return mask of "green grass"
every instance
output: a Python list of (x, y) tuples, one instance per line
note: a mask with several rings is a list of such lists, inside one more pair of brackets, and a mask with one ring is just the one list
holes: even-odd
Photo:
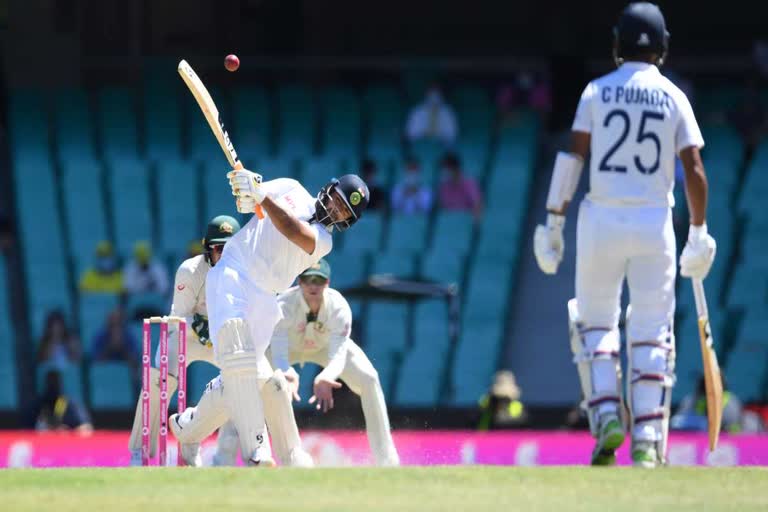
[(750, 510), (768, 510), (768, 468), (665, 468), (654, 470), (623, 468), (559, 467), (540, 468), (477, 467), (299, 469), (149, 468), (103, 469), (0, 470), (0, 508), (10, 511), (84, 511), (115, 512), (136, 510), (162, 512), (203, 510), (210, 512), (237, 510), (260, 511), (388, 511), (451, 512), (459, 510), (508, 511), (555, 510), (559, 512), (607, 510), (614, 511), (665, 510), (673, 511)]

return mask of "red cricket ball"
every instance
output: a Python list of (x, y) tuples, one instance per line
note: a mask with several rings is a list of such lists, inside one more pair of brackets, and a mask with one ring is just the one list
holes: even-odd
[(234, 53), (226, 56), (224, 65), (227, 70), (231, 72), (235, 71), (239, 68), (240, 62), (238, 57)]

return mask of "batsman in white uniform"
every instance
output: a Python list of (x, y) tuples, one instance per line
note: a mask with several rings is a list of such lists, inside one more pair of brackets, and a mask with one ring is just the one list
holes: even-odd
[(614, 56), (618, 69), (589, 83), (582, 94), (572, 127), (570, 151), (557, 154), (547, 202), (547, 224), (536, 228), (534, 246), (537, 263), (545, 273), (554, 274), (562, 258), (564, 214), (574, 194), (586, 156), (590, 154), (590, 190), (578, 209), (575, 299), (568, 303), (572, 348), (580, 379), (591, 430), (597, 441), (591, 460), (594, 465), (615, 464), (615, 450), (623, 443), (621, 375), (619, 358), (620, 336), (618, 329), (621, 291), (625, 278), (629, 287), (631, 310), (627, 314), (626, 330), (628, 363), (627, 394), (633, 462), (637, 466), (652, 467), (666, 462), (670, 398), (674, 379), (675, 347), (673, 329), (675, 302), (676, 251), (672, 217), (675, 158), (679, 155), (685, 171), (685, 185), (691, 217), (689, 235), (680, 260), (682, 276), (703, 279), (713, 263), (716, 245), (706, 226), (707, 181), (699, 152), (704, 142), (687, 97), (658, 71), (667, 51), (669, 37), (661, 10), (654, 4), (639, 1), (625, 8), (615, 29)]
[(264, 416), (259, 369), (266, 359), (265, 354), (274, 330), (282, 315), (276, 295), (289, 288), (300, 273), (332, 250), (332, 229), (346, 230), (359, 219), (369, 200), (368, 188), (360, 178), (354, 175), (346, 175), (330, 181), (314, 199), (295, 179), (277, 179), (261, 184), (261, 176), (248, 170), (233, 170), (228, 175), (240, 213), (251, 213), (260, 205), (266, 215), (262, 220), (255, 216), (226, 244), (221, 259), (209, 273), (206, 286), (209, 321), (216, 361), (221, 371), (217, 387), (212, 390), (213, 381), (196, 407), (188, 408), (182, 415), (172, 415), (169, 426), (182, 444), (198, 443), (231, 418), (239, 437), (241, 454), (250, 465), (261, 465), (261, 449), (265, 442)]
[[(240, 228), (239, 222), (231, 216), (222, 215), (214, 218), (208, 223), (205, 237), (202, 242), (205, 252), (201, 255), (187, 259), (178, 268), (175, 279), (171, 315), (186, 318), (189, 326), (188, 333), (186, 362), (204, 361), (215, 365), (213, 345), (210, 339), (205, 294), (206, 278), (210, 270), (221, 258), (224, 245)], [(267, 420), (271, 430), (294, 432), (298, 437), (298, 430), (293, 416), (290, 395), (278, 389), (283, 383), (280, 374), (273, 375), (268, 362), (264, 361), (259, 371), (264, 379), (272, 379), (275, 385), (268, 387), (264, 399), (268, 406)], [(156, 368), (159, 364), (159, 347), (155, 357), (155, 367), (150, 369), (152, 387), (150, 395), (151, 455), (156, 453), (159, 424), (159, 372)], [(141, 400), (139, 399), (129, 442), (131, 465), (141, 465)], [(218, 438), (217, 451), (214, 462), (223, 454), (228, 454), (237, 442), (236, 434), (231, 426), (220, 430)], [(198, 442), (185, 446), (185, 457), (190, 465), (201, 466)], [(169, 329), (169, 361), (177, 361), (178, 333), (173, 323)], [(177, 388), (177, 366), (169, 364), (168, 388), (171, 395)], [(265, 443), (260, 458), (267, 460), (271, 458), (270, 443)]]
[(376, 465), (393, 466), (399, 465), (399, 458), (391, 435), (384, 394), (376, 371), (364, 352), (350, 337), (352, 318), (351, 310), (345, 298), (336, 290), (329, 287), (331, 272), (329, 263), (323, 259), (299, 275), (299, 285), (289, 289), (279, 296), (278, 301), (283, 317), (275, 329), (270, 346), (271, 360), (274, 367), (284, 372), (295, 400), (299, 401), (299, 376), (292, 365), (312, 362), (325, 368), (314, 378), (313, 390), (314, 394), (308, 401), (316, 404), (317, 409), (325, 412), (334, 407), (333, 390), (342, 386), (336, 380), (340, 378), (360, 397), (370, 446)]

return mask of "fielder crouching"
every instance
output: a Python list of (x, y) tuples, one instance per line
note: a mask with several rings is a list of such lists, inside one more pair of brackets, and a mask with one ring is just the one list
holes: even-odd
[(312, 362), (325, 368), (314, 379), (313, 394), (309, 401), (325, 412), (334, 407), (333, 390), (342, 386), (336, 380), (341, 379), (360, 397), (370, 446), (376, 464), (384, 466), (399, 466), (399, 457), (391, 435), (385, 400), (377, 372), (364, 352), (350, 337), (352, 318), (350, 307), (344, 297), (336, 290), (329, 287), (331, 270), (327, 261), (322, 260), (299, 275), (299, 284), (280, 295), (279, 302), (283, 317), (276, 327), (271, 340), (271, 361), (276, 370), (282, 370), (289, 383), (294, 399), (298, 401), (299, 376), (291, 365)]

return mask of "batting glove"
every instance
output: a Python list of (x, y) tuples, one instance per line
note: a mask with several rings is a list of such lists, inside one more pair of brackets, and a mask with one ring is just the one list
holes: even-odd
[(262, 175), (243, 169), (237, 169), (231, 171), (227, 174), (233, 195), (239, 197), (250, 197), (256, 200), (256, 204), (260, 204), (266, 195), (261, 187)]
[(713, 237), (708, 234), (706, 223), (701, 226), (690, 225), (688, 240), (683, 250), (680, 260), (680, 274), (684, 277), (688, 277), (694, 279), (704, 279), (710, 270), (714, 260), (716, 252), (716, 243)]
[(563, 230), (565, 222), (565, 216), (550, 213), (547, 217), (546, 225), (537, 225), (534, 235), (534, 253), (538, 264), (541, 270), (547, 274), (555, 274), (562, 259), (564, 250)]

